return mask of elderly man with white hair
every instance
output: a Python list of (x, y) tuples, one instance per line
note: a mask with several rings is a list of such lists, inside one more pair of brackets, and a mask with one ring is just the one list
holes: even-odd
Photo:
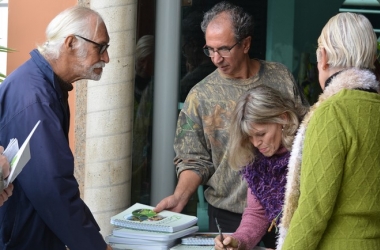
[(95, 250), (112, 249), (105, 242), (100, 233), (100, 229), (88, 207), (80, 197), (78, 184), (73, 174), (74, 166), (74, 159), (68, 143), (69, 120), (68, 91), (73, 89), (72, 83), (81, 79), (100, 80), (104, 65), (109, 62), (108, 49), (109, 37), (105, 23), (98, 13), (88, 8), (77, 6), (65, 10), (56, 16), (49, 24), (46, 31), (47, 41), (29, 54), (31, 58), (9, 75), (1, 85), (0, 90), (0, 142), (4, 144), (14, 137), (23, 142), (39, 119), (40, 124), (30, 141), (31, 159), (17, 178), (13, 183), (14, 187), (13, 194), (0, 209), (0, 249), (20, 249), (57, 250), (61, 249), (80, 250), (88, 249)]

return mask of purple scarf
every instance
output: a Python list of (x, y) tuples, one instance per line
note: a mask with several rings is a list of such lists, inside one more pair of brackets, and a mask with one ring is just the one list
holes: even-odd
[(289, 162), (290, 151), (279, 155), (274, 155), (270, 157), (266, 157), (258, 152), (254, 161), (242, 169), (241, 173), (247, 182), (252, 191), (252, 194), (256, 196), (258, 200), (264, 208), (267, 216), (270, 222), (279, 215), (282, 209), (284, 198), (286, 179), (288, 160)]

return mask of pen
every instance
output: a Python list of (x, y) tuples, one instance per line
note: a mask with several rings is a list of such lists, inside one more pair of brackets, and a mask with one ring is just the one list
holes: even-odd
[(217, 218), (215, 218), (216, 225), (218, 229), (222, 244), (223, 244), (223, 248), (226, 249), (227, 249), (226, 246), (225, 247), (223, 243), (224, 239), (221, 228), (217, 220)]

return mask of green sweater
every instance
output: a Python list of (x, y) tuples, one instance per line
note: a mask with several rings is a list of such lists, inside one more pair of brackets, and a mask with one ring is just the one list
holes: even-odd
[[(380, 109), (380, 95), (359, 90), (351, 89), (344, 89), (322, 102), (315, 110), (306, 129), (302, 158), (299, 204), (292, 218), (287, 236), (282, 249), (313, 249), (380, 250)], [(344, 76), (345, 72), (341, 72), (343, 81), (349, 81)]]
[(202, 179), (202, 184), (206, 184), (210, 187), (205, 191), (205, 197), (209, 203), (215, 207), (238, 213), (242, 213), (246, 205), (246, 199), (247, 185), (238, 172), (231, 169), (228, 164), (227, 153), (227, 148), (229, 136), (228, 132), (231, 116), (236, 104), (237, 99), (248, 90), (255, 86), (263, 84), (278, 89), (289, 98), (294, 98), (298, 105), (302, 105), (300, 94), (291, 74), (284, 65), (277, 63), (260, 61), (261, 66), (258, 74), (248, 79), (231, 79), (223, 78), (216, 70), (192, 88), (187, 97), (184, 106), (179, 115), (174, 146), (176, 156), (174, 160), (178, 176), (184, 170), (194, 170)]

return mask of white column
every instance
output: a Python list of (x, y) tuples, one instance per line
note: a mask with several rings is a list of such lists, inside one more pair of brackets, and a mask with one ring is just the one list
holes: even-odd
[(91, 0), (90, 7), (101, 14), (106, 24), (110, 37), (110, 46), (108, 50), (110, 61), (106, 66), (100, 81), (89, 81), (87, 91), (86, 151), (85, 156), (84, 199), (95, 217), (101, 229), (101, 233), (105, 236), (110, 233), (113, 227), (110, 223), (110, 217), (123, 210), (130, 205), (131, 171), (131, 150), (133, 107), (134, 55), (137, 5), (137, 0), (114, 0), (110, 1), (98, 0)]

